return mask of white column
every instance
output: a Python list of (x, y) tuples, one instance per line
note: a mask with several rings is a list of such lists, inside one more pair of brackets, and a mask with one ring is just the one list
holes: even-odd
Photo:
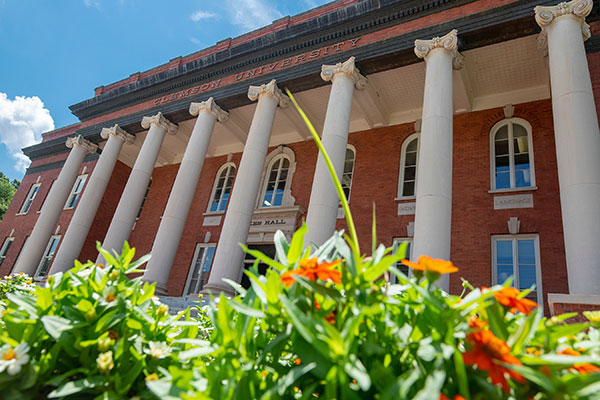
[(151, 251), (152, 255), (144, 274), (144, 280), (157, 283), (157, 292), (167, 294), (167, 282), (193, 199), (206, 155), (213, 130), (216, 121), (225, 121), (229, 114), (222, 110), (211, 98), (201, 103), (191, 103), (189, 113), (198, 116), (186, 149), (173, 186)]
[[(106, 235), (102, 247), (110, 252), (114, 250), (120, 254), (124, 243), (129, 237), (151, 178), (152, 173), (166, 133), (173, 134), (177, 132), (178, 126), (168, 121), (160, 112), (152, 117), (144, 117), (141, 124), (143, 128), (149, 129), (136, 160)], [(105, 263), (104, 259), (100, 254), (96, 262)]]
[[(420, 58), (424, 58), (426, 62), (426, 75), (418, 160), (418, 180), (416, 186), (416, 208), (414, 230), (414, 244), (411, 258), (416, 261), (421, 255), (450, 260), (451, 226), (453, 119), (452, 68), (461, 68), (465, 60), (458, 52), (457, 31), (454, 30), (442, 37), (437, 37), (431, 40), (415, 40), (415, 53)], [(449, 290), (449, 278), (446, 273), (437, 284), (445, 290)]]
[(101, 137), (107, 141), (98, 160), (68, 227), (50, 270), (50, 274), (65, 271), (73, 267), (73, 262), (79, 255), (87, 237), (97, 211), (102, 199), (122, 147), (124, 143), (132, 144), (135, 138), (115, 124), (112, 128), (104, 128), (101, 132)]
[(82, 164), (86, 155), (95, 153), (98, 150), (96, 145), (84, 139), (80, 135), (74, 138), (68, 138), (66, 144), (71, 150), (65, 162), (57, 179), (52, 186), (43, 204), (40, 215), (27, 242), (25, 247), (22, 249), (18, 264), (15, 265), (14, 272), (23, 272), (31, 276), (33, 276), (43, 256), (46, 248), (77, 177)]
[[(334, 166), (338, 180), (342, 177), (346, 152), (354, 87), (363, 90), (366, 86), (366, 78), (361, 75), (355, 65), (355, 57), (350, 57), (346, 62), (333, 65), (322, 65), (321, 78), (326, 81), (332, 81), (332, 85), (323, 129), (322, 142)], [(305, 247), (313, 243), (321, 246), (335, 231), (339, 199), (323, 156), (319, 152), (313, 181), (306, 222), (308, 227), (308, 231), (305, 237)]]
[(541, 44), (547, 42), (548, 50), (554, 125), (561, 204), (569, 288), (570, 294), (598, 295), (600, 289), (600, 134), (584, 44), (584, 40), (590, 37), (589, 27), (585, 22), (585, 18), (593, 8), (593, 0), (575, 0), (552, 7), (535, 7), (536, 21), (542, 27)]
[(286, 107), (289, 103), (289, 99), (275, 86), (277, 81), (273, 80), (267, 84), (260, 86), (250, 86), (248, 93), (250, 100), (259, 100), (252, 121), (240, 163), (225, 217), (208, 282), (202, 292), (224, 293), (233, 294), (231, 286), (223, 282), (223, 277), (234, 281), (238, 280), (244, 257), (243, 251), (238, 243), (246, 243), (248, 233), (258, 194), (260, 181), (263, 169), (277, 106)]

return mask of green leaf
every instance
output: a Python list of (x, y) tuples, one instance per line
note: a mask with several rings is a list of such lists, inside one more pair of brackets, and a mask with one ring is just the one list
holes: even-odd
[(287, 261), (288, 265), (294, 265), (299, 259), (302, 255), (304, 246), (304, 237), (308, 228), (304, 222), (301, 227), (293, 234), (292, 239), (287, 255)]
[(249, 254), (256, 258), (256, 260), (259, 260), (263, 262), (269, 266), (277, 270), (281, 271), (285, 269), (286, 267), (282, 264), (272, 259), (258, 250), (251, 250), (242, 244), (240, 244), (244, 251)]
[(62, 333), (72, 329), (77, 325), (73, 325), (71, 321), (67, 319), (57, 316), (51, 315), (53, 316), (42, 316), (41, 320), (47, 332), (51, 336), (56, 340), (58, 340)]
[(556, 390), (551, 380), (550, 380), (541, 372), (526, 366), (522, 366), (510, 364), (504, 364), (507, 368), (511, 369), (520, 374), (529, 381), (533, 382), (545, 390), (546, 392), (551, 393), (555, 392)]
[(36, 304), (42, 311), (44, 311), (49, 308), (53, 304), (52, 293), (51, 289), (38, 286), (37, 285), (35, 293), (37, 297)]
[(278, 261), (281, 262), (287, 261), (287, 255), (289, 251), (289, 245), (285, 236), (281, 230), (277, 230), (274, 235), (274, 243), (276, 251)]
[[(277, 385), (273, 389), (281, 396), (283, 396), (286, 390), (296, 382), (296, 380), (311, 371), (316, 368), (316, 363), (309, 363), (309, 364), (292, 368), (289, 373), (284, 376), (278, 380)], [(265, 397), (266, 393), (262, 398), (266, 399), (270, 397)]]
[(435, 370), (428, 376), (425, 382), (423, 389), (420, 390), (414, 398), (414, 400), (424, 400), (439, 399), (441, 390), (443, 386), (446, 376), (445, 371), (439, 370)]
[(402, 259), (404, 254), (403, 247), (405, 250), (407, 243), (405, 242), (400, 245), (400, 251), (393, 255), (383, 257), (378, 263), (368, 268), (364, 275), (366, 281), (372, 282), (380, 278), (389, 268), (391, 266)]
[(372, 253), (375, 253), (375, 251), (377, 247), (377, 239), (376, 218), (376, 205), (374, 201), (373, 200), (372, 207)]
[(261, 310), (256, 309), (249, 306), (245, 304), (238, 302), (234, 300), (230, 300), (232, 301), (229, 301), (229, 305), (238, 312), (251, 317), (260, 318), (265, 318), (266, 314)]
[(318, 293), (327, 298), (338, 301), (342, 300), (342, 295), (335, 289), (316, 282), (314, 282), (302, 276), (294, 275), (297, 283), (313, 292)]
[(65, 397), (85, 390), (94, 388), (102, 384), (105, 378), (98, 376), (86, 378), (74, 381), (67, 382), (58, 388), (54, 390), (48, 394), (48, 398), (56, 398)]
[(222, 281), (228, 284), (234, 288), (241, 296), (245, 296), (247, 292), (248, 291), (239, 284), (239, 283), (227, 278), (222, 278)]
[(7, 293), (7, 299), (11, 302), (17, 305), (31, 316), (37, 316), (36, 301), (35, 297), (28, 294), (20, 293)]
[(357, 381), (357, 383), (362, 390), (366, 392), (371, 389), (371, 380), (369, 374), (360, 359), (356, 357), (357, 356), (353, 354), (349, 356), (349, 361), (345, 363), (344, 368), (346, 373)]
[(178, 356), (180, 360), (187, 360), (191, 358), (201, 357), (215, 352), (218, 348), (211, 346), (203, 346), (201, 347), (197, 347), (187, 350), (180, 352)]

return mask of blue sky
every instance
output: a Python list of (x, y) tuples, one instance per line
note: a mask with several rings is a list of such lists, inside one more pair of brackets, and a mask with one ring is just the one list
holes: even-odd
[(293, 15), (330, 1), (324, 0), (224, 0), (216, 1), (194, 0), (0, 0), (0, 170), (11, 178), (22, 179), (29, 160), (18, 149), (41, 141), (42, 132), (72, 124), (78, 121), (67, 107), (93, 96), (94, 87), (105, 85), (164, 63), (175, 57), (188, 54), (210, 46), (227, 37), (234, 37), (265, 25), (285, 15)]

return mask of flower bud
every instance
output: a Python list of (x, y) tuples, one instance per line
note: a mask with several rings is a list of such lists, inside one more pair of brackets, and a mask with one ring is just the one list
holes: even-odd
[(114, 343), (112, 339), (107, 336), (103, 336), (105, 337), (101, 337), (98, 341), (98, 351), (102, 352), (106, 352), (113, 344)]
[(162, 304), (158, 307), (157, 312), (157, 313), (160, 317), (161, 316), (165, 315), (168, 311), (168, 306), (166, 304)]
[(114, 270), (110, 272), (109, 277), (110, 280), (116, 280), (119, 276), (119, 271), (115, 270)]
[(90, 308), (92, 309), (88, 310), (84, 316), (86, 320), (86, 321), (90, 322), (96, 319), (97, 315), (95, 308)]

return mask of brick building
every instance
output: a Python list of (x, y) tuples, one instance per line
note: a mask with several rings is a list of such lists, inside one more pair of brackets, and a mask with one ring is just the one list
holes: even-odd
[(97, 260), (96, 241), (118, 250), (126, 239), (141, 254), (153, 252), (144, 277), (170, 296), (190, 296), (203, 290), (229, 291), (222, 278), (242, 281), (242, 269), (252, 261), (236, 246), (239, 241), (273, 255), (273, 233), (280, 228), (288, 237), (305, 219), (309, 227), (307, 242), (321, 243), (345, 223), (324, 165), (306, 127), (280, 89), (289, 87), (321, 134), (345, 187), (362, 245), (370, 243), (372, 208), (376, 203), (379, 240), (388, 246), (408, 240), (413, 259), (422, 253), (453, 260), (461, 270), (441, 283), (453, 293), (461, 291), (461, 275), (477, 287), (500, 283), (511, 275), (519, 288), (537, 287), (531, 295), (550, 312), (600, 307), (600, 139), (597, 119), (600, 91), (600, 8), (590, 0), (568, 2), (509, 0), (338, 0), (213, 46), (95, 90), (95, 96), (70, 107), (81, 122), (44, 134), (42, 143), (22, 150), (33, 160), (0, 226), (0, 275), (24, 271), (37, 278), (72, 267), (73, 260)]

